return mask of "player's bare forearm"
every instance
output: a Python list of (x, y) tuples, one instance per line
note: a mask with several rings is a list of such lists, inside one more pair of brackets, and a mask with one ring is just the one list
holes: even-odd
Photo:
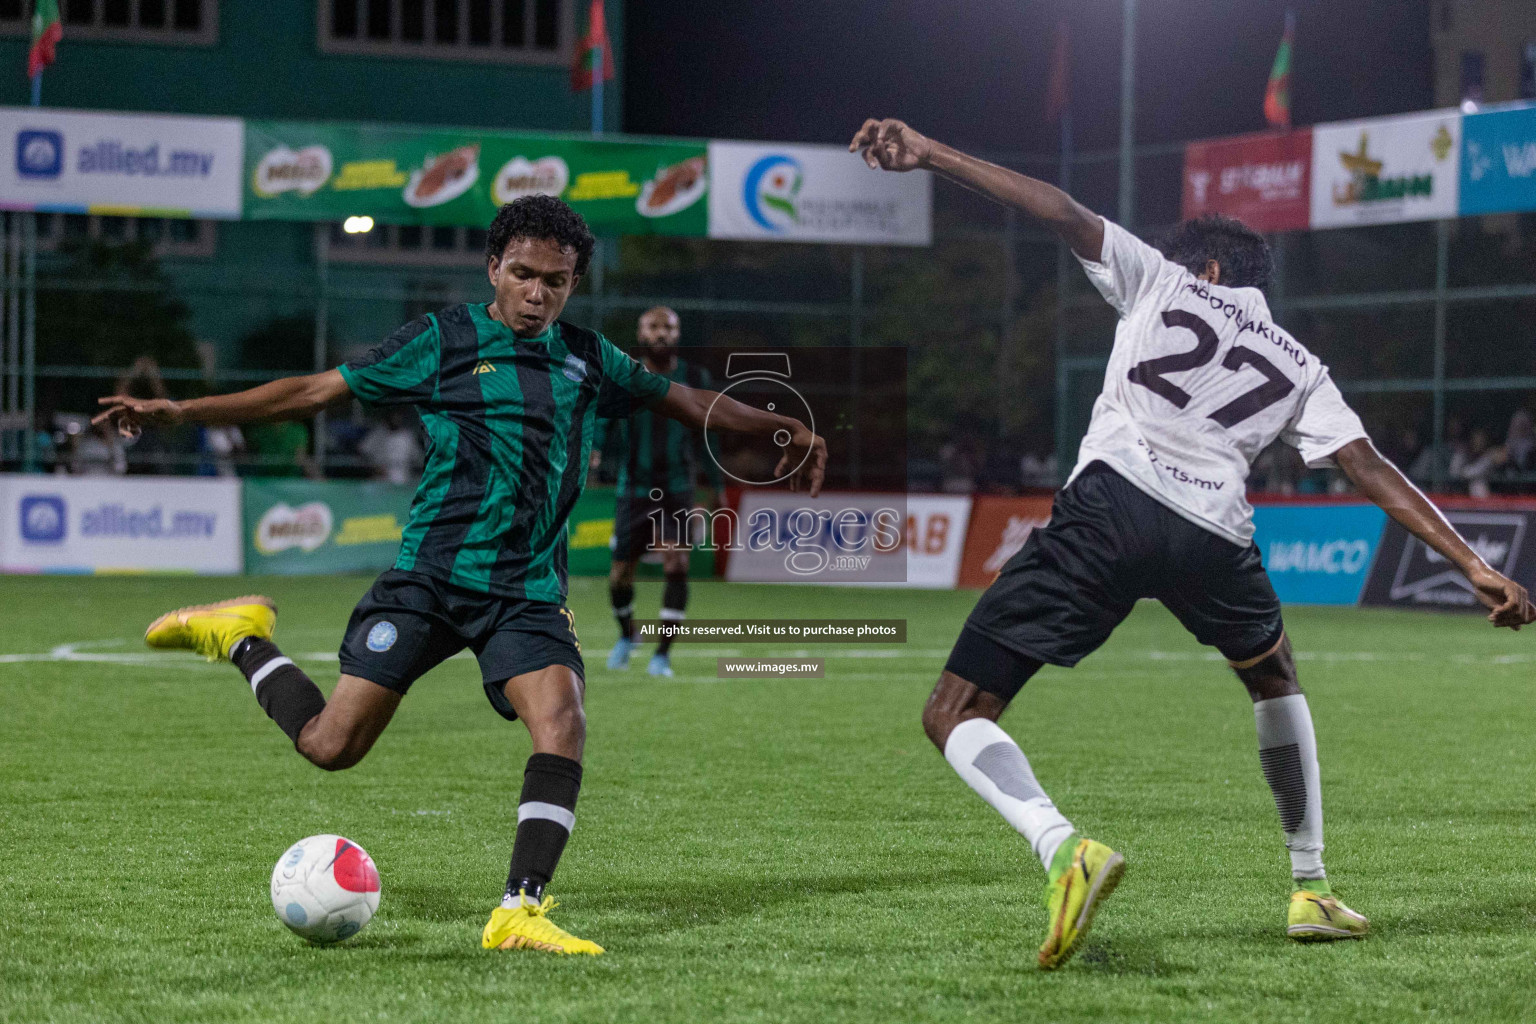
[(350, 390), (340, 372), (333, 369), (321, 373), (275, 380), (244, 391), (177, 402), (164, 399), (146, 400), (120, 395), (106, 397), (98, 400), (104, 408), (92, 421), (112, 420), (126, 435), (146, 423), (190, 423), (220, 425), (268, 421), (306, 419), (348, 394)]
[(1018, 209), (1057, 233), (1080, 257), (1097, 262), (1101, 258), (1104, 229), (1102, 219), (1056, 186), (971, 156), (925, 136), (900, 121), (868, 119), (850, 143), (850, 151), (859, 151), (869, 167), (891, 171), (928, 169), (1004, 205)]
[(797, 419), (772, 412), (757, 409), (713, 391), (692, 388), (673, 382), (666, 393), (654, 407), (656, 411), (695, 430), (703, 431), (707, 419), (709, 429), (741, 433), (766, 439), (785, 451), (776, 474), (792, 473), (791, 486), (798, 490), (803, 484), (813, 496), (819, 493), (826, 462), (826, 442)]
[(1399, 469), (1380, 454), (1369, 440), (1361, 439), (1349, 443), (1334, 454), (1335, 461), (1360, 492), (1416, 537), (1456, 566), (1473, 584), (1481, 602), (1490, 609), (1489, 619), (1496, 625), (1516, 628), (1536, 620), (1536, 613), (1523, 586), (1508, 579), (1489, 566), (1463, 539), (1445, 517)]

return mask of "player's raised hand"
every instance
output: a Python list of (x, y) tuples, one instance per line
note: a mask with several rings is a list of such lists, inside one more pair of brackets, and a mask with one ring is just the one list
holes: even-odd
[(1533, 605), (1525, 587), (1487, 567), (1469, 573), (1469, 580), (1473, 583), (1478, 600), (1490, 609), (1488, 620), (1497, 627), (1507, 627), (1518, 631), (1522, 626), (1536, 621), (1536, 609)]
[(849, 151), (860, 153), (870, 168), (902, 172), (926, 167), (933, 151), (933, 142), (901, 121), (894, 119), (868, 119), (850, 142)]
[(825, 475), (827, 452), (825, 440), (800, 424), (784, 448), (784, 452), (775, 469), (774, 477), (781, 477), (792, 470), (790, 477), (791, 490), (796, 492), (805, 489), (812, 498), (819, 495)]
[(182, 411), (178, 403), (167, 399), (139, 399), (123, 395), (98, 398), (98, 404), (107, 408), (91, 419), (93, 427), (105, 421), (111, 422), (120, 435), (125, 438), (136, 438), (146, 424), (176, 424), (182, 421)]

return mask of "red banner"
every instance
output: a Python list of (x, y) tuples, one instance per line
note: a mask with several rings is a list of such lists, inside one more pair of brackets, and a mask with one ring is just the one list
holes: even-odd
[(1266, 133), (1193, 143), (1186, 145), (1183, 184), (1182, 217), (1187, 220), (1208, 213), (1219, 213), (1236, 218), (1261, 233), (1308, 229), (1312, 140), (1311, 129), (1283, 133)]
[(964, 588), (984, 588), (990, 585), (1008, 559), (1022, 547), (1031, 531), (1049, 523), (1052, 497), (999, 497), (982, 495), (975, 498), (963, 552), (958, 585)]

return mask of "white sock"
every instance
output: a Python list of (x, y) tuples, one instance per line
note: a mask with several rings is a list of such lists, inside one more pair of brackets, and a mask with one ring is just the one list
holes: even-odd
[(1322, 859), (1323, 841), (1320, 777), (1313, 725), (1305, 695), (1296, 694), (1255, 702), (1254, 709), (1262, 770), (1274, 795), (1292, 864), (1293, 877), (1297, 879), (1323, 879), (1325, 875)]
[(1022, 750), (995, 722), (982, 718), (964, 721), (952, 731), (945, 747), (944, 756), (965, 782), (1005, 818), (1009, 824), (1027, 839), (1048, 871), (1058, 847), (1073, 833), (1073, 826), (1057, 809), (1041, 788)]

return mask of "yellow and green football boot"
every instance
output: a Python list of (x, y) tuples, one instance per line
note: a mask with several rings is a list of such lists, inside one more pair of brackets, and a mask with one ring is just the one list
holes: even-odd
[(1294, 940), (1304, 942), (1331, 941), (1341, 939), (1362, 938), (1368, 934), (1369, 922), (1365, 916), (1347, 907), (1331, 894), (1298, 889), (1291, 896), (1288, 911), (1287, 936)]
[(251, 595), (206, 605), (185, 607), (162, 615), (150, 625), (145, 635), (146, 645), (157, 648), (190, 650), (202, 655), (209, 661), (228, 660), (229, 649), (238, 641), (251, 635), (270, 640), (275, 628), (276, 613), (273, 601), (265, 596)]
[(1105, 845), (1092, 840), (1071, 836), (1065, 842), (1072, 844), (1069, 863), (1047, 887), (1046, 901), (1050, 916), (1049, 933), (1038, 954), (1039, 967), (1043, 970), (1055, 970), (1069, 960), (1088, 933), (1100, 904), (1113, 892), (1124, 874), (1125, 858)]
[(557, 904), (553, 898), (546, 896), (541, 903), (535, 903), (520, 893), (519, 905), (512, 907), (499, 907), (494, 910), (483, 932), (482, 947), (488, 949), (527, 949), (560, 954), (581, 954), (596, 955), (604, 953), (603, 947), (570, 934), (550, 921), (547, 915)]

